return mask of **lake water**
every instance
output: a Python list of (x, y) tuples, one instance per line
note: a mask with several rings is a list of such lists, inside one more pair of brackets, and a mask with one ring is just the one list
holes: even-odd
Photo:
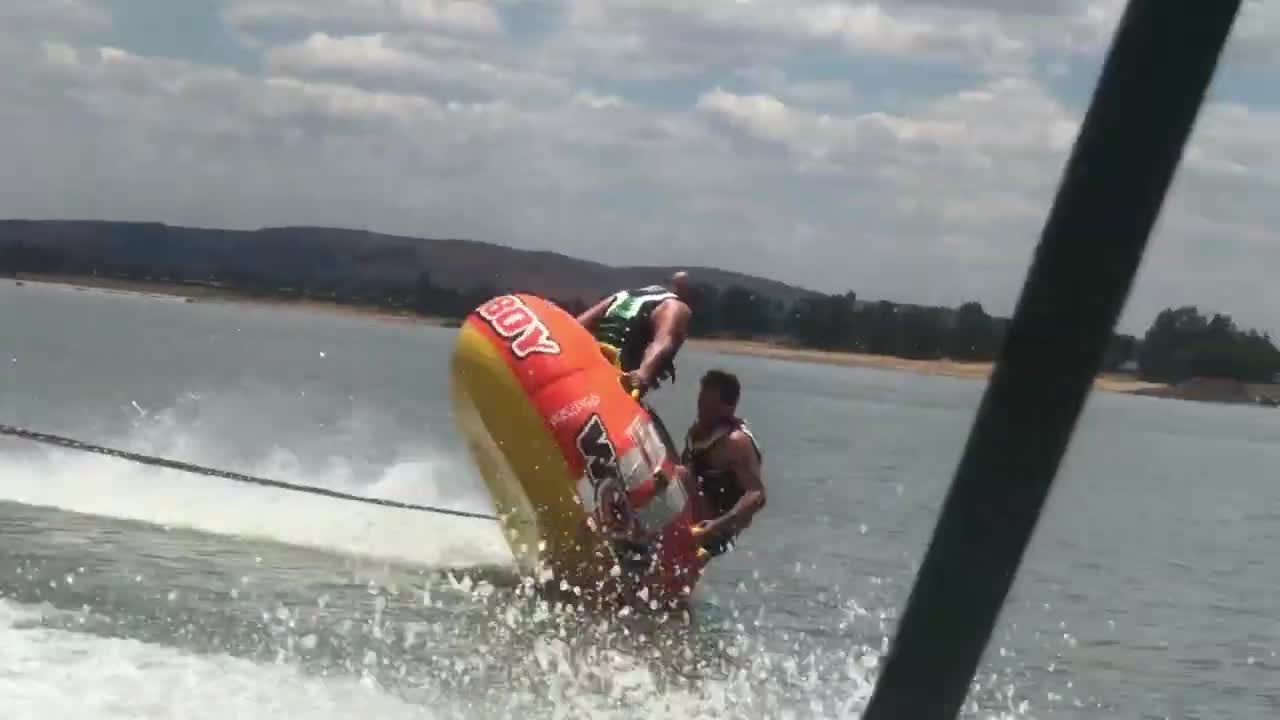
[[(553, 611), (513, 586), (503, 538), (487, 521), (415, 513), (189, 475), (0, 438), (0, 702), (6, 718), (225, 718), (666, 717), (701, 718), (856, 717), (865, 703), (984, 388), (981, 382), (689, 352), (683, 353), (677, 385), (656, 392), (654, 403), (677, 434), (691, 421), (697, 376), (711, 366), (728, 367), (744, 378), (743, 410), (764, 446), (770, 501), (735, 553), (717, 560), (699, 591), (691, 624), (630, 618), (607, 624)], [(1035, 718), (1273, 718), (1280, 714), (1280, 565), (1273, 554), (1280, 543), (1280, 412), (1097, 393), (1092, 399), (975, 685), (969, 716)], [(0, 422), (236, 471), (385, 498), (490, 512), (486, 495), (458, 440), (446, 399), (451, 330), (282, 308), (207, 304), (0, 281)]]

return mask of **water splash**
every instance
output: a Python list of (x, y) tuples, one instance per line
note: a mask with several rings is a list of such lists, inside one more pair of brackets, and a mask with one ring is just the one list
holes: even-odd
[[(483, 520), (432, 515), (406, 510), (367, 505), (135, 464), (119, 459), (9, 442), (0, 446), (0, 500), (172, 527), (279, 542), (362, 556), (432, 566), (509, 565), (511, 555), (497, 526)], [(219, 434), (230, 420), (226, 412), (200, 412), (206, 396), (190, 392), (168, 408), (139, 415), (124, 433), (103, 442), (135, 452), (173, 458), (304, 485), (333, 489), (360, 495), (485, 512), (491, 510), (468, 465), (425, 438), (414, 447), (395, 448), (391, 457), (353, 458), (313, 441), (308, 454), (282, 447), (260, 433), (256, 443), (236, 443), (236, 433)], [(352, 428), (365, 428), (361, 414), (353, 411), (344, 424)], [(350, 442), (352, 430), (338, 427), (333, 434)], [(223, 400), (222, 408), (235, 405)]]

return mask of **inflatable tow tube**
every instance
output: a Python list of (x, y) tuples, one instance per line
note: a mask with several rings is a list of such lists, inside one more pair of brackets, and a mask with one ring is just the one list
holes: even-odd
[(452, 360), (452, 396), (457, 423), (490, 494), (519, 568), (550, 586), (610, 602), (638, 600), (652, 609), (678, 606), (688, 598), (701, 575), (706, 557), (693, 537), (694, 503), (682, 473), (677, 476), (675, 451), (663, 439), (647, 409), (622, 386), (620, 369), (606, 356), (606, 351), (572, 315), (545, 299), (525, 294), (498, 295), (472, 312), (460, 328)]

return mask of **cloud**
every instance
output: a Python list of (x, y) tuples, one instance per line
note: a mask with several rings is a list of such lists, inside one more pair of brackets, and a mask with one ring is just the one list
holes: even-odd
[(284, 26), (334, 26), (358, 30), (388, 30), (408, 27), (433, 29), (468, 35), (495, 35), (501, 33), (501, 23), (492, 5), (479, 0), (227, 0), (224, 17), (231, 26), (247, 33)]
[(816, 106), (836, 108), (850, 108), (860, 97), (850, 81), (808, 79), (802, 76), (794, 77), (778, 67), (767, 65), (752, 65), (738, 69), (731, 77), (743, 80), (745, 84), (760, 93), (773, 96), (781, 100), (807, 106)]
[[(667, 153), (683, 142), (690, 125), (627, 115), (616, 98), (584, 93), (538, 115), (503, 101), (476, 103), (440, 101), (427, 95), (366, 90), (345, 84), (278, 76), (257, 77), (226, 69), (137, 56), (118, 49), (82, 50), (51, 44), (40, 67), (45, 80), (67, 85), (71, 106), (61, 115), (62, 133), (79, 140), (67, 150), (92, 161), (83, 173), (66, 172), (66, 162), (52, 166), (38, 158), (49, 150), (27, 146), (22, 153), (38, 175), (52, 171), (60, 176), (43, 178), (77, 194), (100, 194), (112, 217), (147, 207), (146, 216), (236, 226), (302, 220), (430, 234), (455, 234), (541, 244), (574, 237), (579, 249), (598, 245), (598, 238), (611, 231), (598, 217), (610, 213), (607, 201), (584, 219), (576, 209), (592, 205), (591, 198), (638, 179), (627, 170), (654, 145)], [(602, 182), (592, 174), (595, 161), (613, 159), (614, 175)], [(39, 131), (33, 121), (18, 132), (29, 138)], [(591, 235), (579, 232), (588, 223), (597, 225)], [(57, 205), (51, 196), (39, 205)], [(508, 210), (494, 213), (495, 202)]]
[(879, 57), (912, 64), (961, 63), (996, 74), (1032, 71), (1034, 61), (1049, 53), (1097, 53), (1108, 39), (1123, 6), (1122, 0), (984, 0), (869, 2), (846, 0), (710, 0), (693, 4), (666, 0), (571, 0), (571, 18), (581, 50), (598, 61), (625, 63), (630, 59), (646, 57), (641, 69), (674, 75), (687, 74), (697, 68), (800, 58), (822, 48), (833, 48), (858, 57)]
[(1280, 4), (1266, 0), (1245, 0), (1233, 32), (1232, 46), (1228, 49), (1228, 56), (1233, 62), (1269, 67), (1274, 70), (1274, 66), (1280, 63)]
[[(225, 0), (222, 17), (254, 44), (251, 63), (154, 56), (103, 36), (122, 21), (92, 2), (7, 5), (0, 16), (39, 29), (0, 44), (0, 60), (14, 71), (0, 76), (0, 153), (23, 172), (0, 175), (0, 216), (141, 219), (230, 227), (307, 222), (430, 236), (462, 236), (619, 262), (715, 264), (826, 290), (853, 289), (863, 297), (952, 304), (976, 298), (998, 313), (1011, 310), (1082, 114), (1081, 99), (1062, 89), (1080, 75), (1048, 70), (1098, 64), (1121, 3), (1105, 0), (905, 0), (880, 2), (596, 0), (466, 3), (353, 0)], [(1249, 95), (1243, 68), (1265, 67), (1264, 39), (1274, 35), (1274, 11), (1255, 2), (1242, 20), (1233, 62), (1223, 69), (1235, 90), (1229, 99), (1211, 98), (1164, 214), (1132, 306), (1130, 329), (1141, 328), (1162, 305), (1197, 301), (1280, 331), (1280, 293), (1266, 268), (1280, 261), (1280, 218), (1271, 199), (1279, 189), (1280, 110)]]
[[(1022, 78), (1006, 78), (978, 88), (939, 98), (907, 116), (876, 111), (840, 117), (797, 110), (768, 95), (739, 96), (717, 89), (700, 98), (699, 108), (745, 138), (784, 148), (800, 167), (814, 167), (848, 176), (862, 176), (872, 169), (882, 191), (900, 198), (927, 197), (949, 222), (984, 224), (998, 221), (1015, 208), (1019, 216), (1031, 214), (1043, 197), (1030, 195), (1027, 203), (1001, 201), (988, 213), (973, 204), (974, 189), (982, 186), (1026, 193), (1037, 188), (1042, 195), (1054, 184), (1053, 168), (1065, 154), (1077, 128), (1074, 118), (1041, 88)], [(948, 178), (964, 176), (969, 181), (958, 187)]]
[[(876, 220), (898, 231), (891, 257), (912, 257), (925, 268), (937, 257), (961, 258), (979, 271), (975, 282), (950, 281), (975, 293), (993, 274), (1007, 279), (1002, 292), (1011, 298), (1021, 278), (1000, 268), (1025, 267), (1078, 128), (1079, 115), (1026, 78), (1011, 77), (933, 100), (909, 116), (877, 112), (837, 117), (800, 110), (768, 95), (737, 95), (716, 89), (702, 96), (697, 106), (714, 123), (739, 139), (743, 153), (784, 152), (794, 172), (824, 173), (839, 179), (876, 179), (869, 191), (877, 200)], [(1207, 285), (1196, 276), (1206, 265), (1185, 259), (1212, 255), (1212, 271), (1225, 262), (1236, 277), (1252, 272), (1240, 264), (1246, 253), (1264, 254), (1279, 260), (1280, 215), (1265, 198), (1280, 189), (1280, 113), (1257, 111), (1238, 104), (1212, 103), (1206, 108), (1169, 201), (1152, 251), (1162, 272), (1152, 283), (1166, 303), (1196, 301), (1184, 288)], [(1140, 294), (1133, 316), (1150, 316), (1158, 302)], [(1259, 294), (1280, 301), (1280, 293), (1264, 288), (1266, 271), (1257, 271)], [(1255, 304), (1253, 318), (1265, 315)], [(1211, 295), (1222, 298), (1221, 287)]]
[[(796, 17), (800, 31), (817, 38), (834, 38), (853, 51), (908, 57), (921, 55), (956, 59), (979, 58), (986, 64), (1026, 54), (1029, 49), (1026, 44), (1009, 33), (1003, 23), (993, 14), (951, 9), (931, 8), (930, 12), (890, 12), (877, 3), (844, 4), (839, 2), (803, 7)], [(939, 22), (941, 17), (950, 16), (951, 22)]]
[(526, 70), (514, 61), (503, 61), (496, 52), (483, 53), (463, 44), (439, 39), (405, 38), (384, 34), (338, 37), (316, 32), (300, 44), (274, 48), (266, 54), (267, 65), (274, 73), (341, 80), (366, 88), (392, 89), (409, 92), (417, 90), (436, 95), (456, 95), (463, 100), (505, 98), (527, 100), (570, 97), (574, 89), (564, 79)]
[(75, 33), (102, 30), (110, 25), (109, 14), (95, 3), (88, 0), (43, 0), (39, 2), (13, 2), (0, 4), (0, 33), (16, 35), (28, 34)]

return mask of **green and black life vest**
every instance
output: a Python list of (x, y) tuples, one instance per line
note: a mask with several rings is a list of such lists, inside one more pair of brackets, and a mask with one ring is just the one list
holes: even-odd
[[(619, 291), (612, 296), (612, 301), (603, 317), (596, 325), (594, 336), (598, 342), (606, 343), (618, 349), (621, 368), (625, 373), (638, 369), (646, 349), (655, 336), (651, 317), (658, 304), (670, 299), (679, 299), (676, 294), (659, 285), (636, 289)], [(660, 369), (659, 375), (673, 368), (673, 364), (668, 360), (667, 367)]]

